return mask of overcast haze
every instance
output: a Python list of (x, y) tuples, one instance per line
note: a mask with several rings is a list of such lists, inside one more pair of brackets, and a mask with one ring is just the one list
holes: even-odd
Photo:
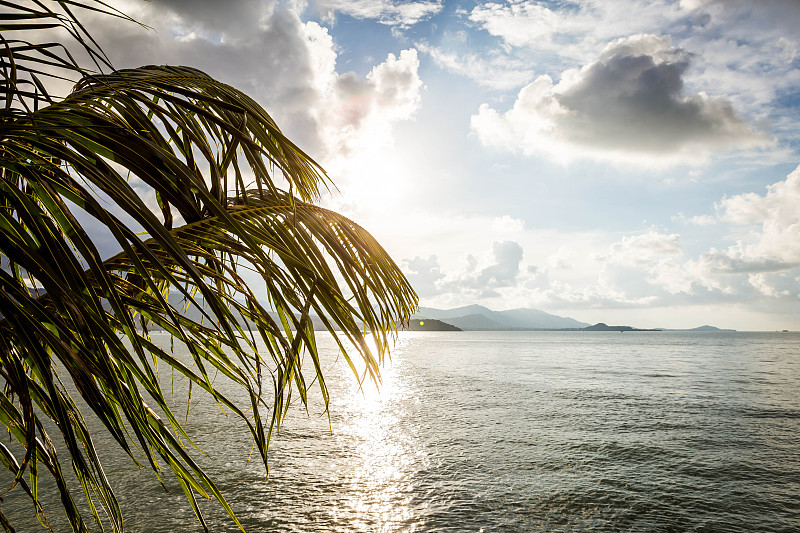
[(589, 322), (601, 321), (645, 327), (692, 327), (707, 323), (735, 329), (800, 329), (800, 177), (797, 133), (800, 120), (800, 3), (795, 1), (693, 0), (673, 1), (591, 0), (572, 2), (517, 1), (504, 3), (313, 0), (289, 2), (151, 0), (112, 3), (153, 29), (115, 21), (90, 19), (90, 28), (118, 68), (157, 63), (195, 66), (247, 92), (265, 106), (286, 133), (326, 168), (341, 192), (323, 200), (368, 228), (401, 264), (427, 307), (451, 307), (476, 303), (498, 310), (527, 306)]

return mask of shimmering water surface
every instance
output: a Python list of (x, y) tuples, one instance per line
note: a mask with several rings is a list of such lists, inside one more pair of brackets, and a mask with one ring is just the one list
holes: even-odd
[[(330, 339), (321, 340), (328, 356), (332, 432), (317, 403), (307, 413), (296, 405), (271, 447), (270, 477), (265, 480), (261, 463), (244, 461), (250, 450), (246, 434), (208, 398), (193, 402), (188, 425), (208, 455), (200, 461), (219, 485), (248, 531), (310, 532), (315, 531), (709, 531), (800, 531), (800, 335), (792, 333), (695, 333), (465, 332), (461, 333), (403, 333), (385, 370), (382, 391), (359, 390), (348, 367), (336, 358)], [(109, 450), (107, 474), (115, 483), (130, 531), (168, 532), (200, 530), (177, 484), (168, 480), (166, 493), (147, 471), (129, 467), (124, 457)], [(214, 502), (203, 506), (212, 531), (237, 531)], [(2, 510), (25, 523), (30, 504), (9, 494)], [(36, 530), (30, 519), (21, 531)]]

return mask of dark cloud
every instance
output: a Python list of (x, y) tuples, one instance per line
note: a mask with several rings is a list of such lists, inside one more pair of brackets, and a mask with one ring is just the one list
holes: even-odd
[(710, 99), (702, 95), (685, 95), (683, 78), (690, 64), (691, 56), (679, 50), (671, 50), (659, 57), (638, 49), (629, 43), (621, 43), (606, 52), (601, 59), (581, 71), (579, 82), (554, 96), (566, 112), (561, 122), (561, 128), (573, 141), (605, 148), (624, 148), (630, 150), (649, 152), (673, 152), (694, 142), (705, 146), (726, 144), (749, 132), (746, 122), (737, 116), (730, 103), (721, 99)]
[(390, 131), (390, 122), (408, 119), (418, 107), (421, 82), (417, 74), (418, 62), (415, 50), (404, 50), (397, 56), (390, 54), (365, 78), (352, 73), (340, 74), (336, 72), (336, 47), (328, 31), (314, 22), (304, 23), (295, 11), (253, 1), (227, 3), (203, 1), (198, 3), (173, 0), (154, 0), (130, 5), (131, 15), (153, 29), (147, 30), (138, 25), (96, 16), (87, 19), (91, 31), (107, 52), (116, 68), (126, 68), (149, 64), (187, 65), (198, 68), (246, 93), (263, 105), (289, 137), (320, 162), (358, 148), (362, 137), (375, 137), (374, 128)]
[[(259, 17), (252, 5), (246, 10), (244, 5), (230, 8), (243, 21), (235, 39), (224, 39), (221, 34), (176, 34), (176, 21), (163, 11), (166, 7), (182, 7), (181, 13), (190, 11), (177, 1), (167, 2), (164, 7), (161, 0), (146, 4), (144, 11), (132, 14), (154, 29), (149, 30), (124, 22), (109, 23), (107, 17), (90, 20), (92, 33), (103, 46), (116, 68), (127, 68), (150, 64), (186, 65), (204, 70), (216, 78), (241, 90), (260, 102), (274, 117), (287, 134), (312, 154), (319, 155), (322, 147), (314, 111), (319, 104), (320, 95), (315, 83), (315, 60), (302, 22), (293, 11), (276, 11), (266, 18)], [(209, 3), (191, 18), (192, 25), (206, 27), (214, 17), (208, 14), (217, 9)]]
[(684, 80), (693, 58), (691, 54), (671, 47), (669, 38), (652, 35), (637, 35), (611, 43), (597, 60), (580, 69), (563, 71), (560, 83), (554, 84), (548, 76), (542, 76), (521, 90), (512, 109), (502, 114), (484, 104), (472, 119), (472, 128), (484, 144), (531, 153), (550, 153), (559, 158), (571, 158), (577, 155), (633, 161), (637, 157), (665, 159), (676, 155), (697, 158), (712, 150), (739, 148), (763, 143), (765, 138), (738, 115), (729, 101), (686, 90)]
[(210, 0), (149, 0), (153, 10), (157, 11), (164, 16), (170, 13), (178, 17), (186, 29), (197, 31), (207, 31), (238, 34), (246, 27), (257, 25), (262, 17), (268, 13), (272, 4), (257, 0), (230, 0), (226, 1)]

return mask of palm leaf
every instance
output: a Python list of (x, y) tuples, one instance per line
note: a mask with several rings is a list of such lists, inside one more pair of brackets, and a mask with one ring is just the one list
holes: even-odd
[[(364, 359), (369, 377), (379, 382), (379, 366), (398, 322), (407, 321), (417, 301), (415, 293), (385, 250), (360, 226), (340, 215), (312, 204), (329, 182), (317, 163), (284, 136), (270, 116), (251, 98), (193, 68), (154, 66), (82, 77), (71, 95), (59, 100), (47, 95), (37, 75), (55, 67), (86, 74), (62, 48), (3, 38), (6, 104), (0, 131), (0, 333), (1, 418), (22, 454), (3, 445), (3, 462), (33, 500), (35, 512), (42, 514), (37, 485), (39, 463), (54, 477), (67, 518), (76, 532), (88, 529), (62, 470), (60, 453), (68, 455), (96, 525), (122, 531), (122, 516), (93, 444), (91, 432), (71, 394), (80, 395), (118, 444), (136, 461), (137, 448), (160, 480), (166, 466), (177, 479), (202, 524), (195, 494), (216, 498), (235, 522), (235, 515), (218, 489), (186, 450), (192, 443), (177, 415), (170, 409), (156, 370), (158, 363), (185, 376), (246, 424), (266, 468), (268, 443), (286, 412), (293, 390), (305, 404), (313, 380), (327, 405), (328, 396), (310, 315), (319, 316), (355, 372), (353, 353)], [(104, 57), (70, 10), (76, 3), (63, 1), (59, 15), (39, 2), (0, 18), (1, 31), (23, 31), (31, 25), (65, 24), (96, 59)], [(165, 329), (188, 348), (193, 364), (181, 361), (149, 340), (148, 327)], [(213, 385), (211, 372), (218, 372), (246, 393), (249, 405), (238, 405)], [(243, 271), (257, 272), (266, 287), (264, 304), (244, 279)], [(110, 258), (94, 244), (100, 233), (111, 237), (118, 252)], [(202, 320), (188, 318), (176, 299), (203, 311)], [(43, 417), (53, 421), (61, 438), (58, 445), (44, 429)], [(151, 191), (158, 200), (158, 209), (142, 200), (142, 191)], [(109, 10), (100, 2), (94, 9)]]

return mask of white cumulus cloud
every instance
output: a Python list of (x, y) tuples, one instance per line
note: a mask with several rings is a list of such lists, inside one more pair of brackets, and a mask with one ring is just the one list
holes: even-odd
[(418, 73), (419, 62), (416, 49), (402, 50), (398, 56), (390, 52), (385, 61), (375, 66), (365, 78), (360, 78), (351, 72), (340, 76), (333, 73), (331, 77), (331, 87), (322, 97), (323, 105), (316, 109), (323, 137), (326, 143), (328, 159), (347, 157), (363, 148), (387, 142), (394, 121), (411, 119), (420, 105), (422, 83)]
[(725, 250), (717, 250), (706, 255), (705, 260), (709, 265), (721, 270), (744, 271), (758, 272), (784, 270), (800, 266), (800, 192), (800, 166), (783, 180), (768, 186), (765, 194), (747, 193), (724, 198), (716, 206), (719, 219), (732, 225), (749, 226), (751, 230), (734, 245)]

